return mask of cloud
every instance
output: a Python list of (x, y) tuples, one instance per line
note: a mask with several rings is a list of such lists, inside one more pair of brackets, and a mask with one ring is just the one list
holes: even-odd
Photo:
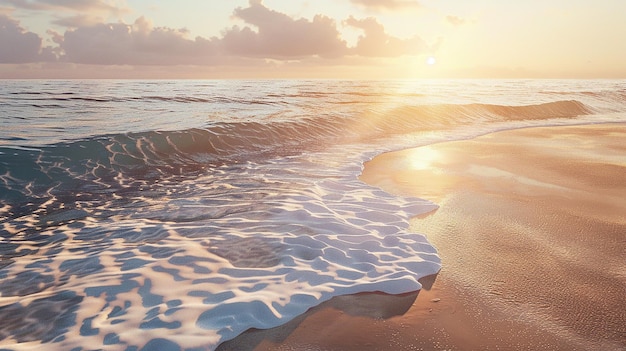
[(60, 26), (70, 28), (74, 28), (93, 25), (99, 23), (103, 23), (107, 17), (119, 18), (123, 15), (131, 12), (129, 8), (123, 5), (119, 5), (119, 1), (115, 2), (112, 0), (0, 0), (0, 2), (4, 2), (11, 6), (10, 11), (24, 10), (32, 12), (38, 12), (49, 13), (52, 18), (51, 23)]
[(0, 63), (24, 63), (50, 60), (49, 51), (47, 49), (43, 56), (41, 55), (42, 49), (42, 38), (33, 32), (28, 32), (20, 26), (19, 22), (5, 15), (0, 15)]
[[(358, 19), (351, 17), (342, 23), (363, 31), (355, 47), (349, 47), (342, 38), (335, 20), (322, 15), (317, 15), (311, 19), (295, 18), (266, 7), (260, 0), (250, 0), (249, 6), (235, 9), (233, 16), (243, 21), (243, 25), (226, 28), (219, 37), (206, 38), (200, 37), (192, 38), (188, 30), (154, 26), (146, 17), (139, 17), (132, 25), (121, 22), (106, 23), (96, 14), (79, 14), (59, 19), (51, 22), (68, 28), (63, 32), (48, 30), (47, 34), (55, 46), (42, 48), (42, 38), (34, 33), (28, 32), (8, 16), (0, 17), (0, 43), (2, 47), (12, 49), (0, 51), (0, 63), (52, 62), (91, 65), (175, 66), (179, 65), (214, 66), (225, 65), (265, 65), (273, 60), (285, 62), (289, 60), (310, 60), (319, 58), (340, 63), (355, 57), (366, 59), (409, 55), (422, 52), (427, 45), (418, 37), (399, 39), (387, 34), (383, 26), (374, 18)], [(52, 6), (75, 9), (82, 6), (100, 8), (110, 3), (100, 0), (9, 0), (13, 5), (32, 8), (43, 8)]]
[(446, 16), (446, 21), (451, 24), (455, 26), (459, 26), (465, 24), (466, 20), (462, 18), (455, 16), (450, 15)]
[(316, 15), (311, 21), (304, 19), (294, 19), (285, 14), (267, 8), (258, 0), (251, 0), (248, 8), (236, 8), (234, 16), (255, 27), (256, 31), (248, 27), (240, 28), (236, 26), (224, 31), (222, 40), (224, 47), (230, 53), (247, 56), (258, 56), (274, 58), (293, 58), (309, 56), (335, 57), (340, 56), (346, 52), (346, 43), (340, 37), (335, 21), (326, 16)]
[(129, 11), (126, 7), (116, 5), (110, 1), (102, 0), (5, 0), (3, 1), (17, 8), (32, 10), (42, 10), (40, 11), (54, 10), (84, 12), (105, 12), (115, 14), (119, 14)]
[(394, 57), (406, 55), (417, 54), (427, 49), (427, 45), (420, 37), (416, 36), (405, 40), (390, 36), (385, 31), (383, 25), (378, 22), (375, 18), (371, 17), (359, 20), (351, 17), (344, 21), (344, 24), (360, 29), (364, 31), (364, 35), (360, 36), (356, 46), (353, 50), (357, 55), (372, 57)]
[(63, 23), (69, 27), (74, 27), (65, 32), (61, 39), (57, 34), (53, 40), (59, 43), (63, 53), (62, 60), (66, 62), (89, 64), (138, 65), (165, 65), (186, 64), (209, 65), (227, 61), (234, 57), (292, 59), (316, 56), (325, 57), (341, 57), (348, 52), (346, 44), (340, 37), (335, 21), (325, 16), (317, 15), (312, 20), (302, 19), (294, 19), (285, 14), (267, 8), (259, 0), (251, 0), (249, 7), (235, 9), (234, 16), (244, 21), (248, 25), (242, 28), (235, 26), (225, 30), (220, 38), (207, 39), (200, 37), (189, 39), (187, 30), (162, 27), (154, 27), (150, 21), (143, 17), (138, 18), (133, 25), (121, 23), (91, 24), (88, 19), (77, 17)]
[(85, 14), (77, 14), (79, 15), (65, 17), (57, 19), (52, 21), (52, 23), (58, 25), (62, 27), (73, 28), (92, 26), (105, 21), (102, 17)]
[(110, 1), (104, 0), (38, 0), (44, 8), (49, 11), (56, 11), (56, 19), (51, 22), (56, 25), (68, 28), (75, 28), (91, 26), (101, 23), (104, 23), (106, 19), (111, 17), (119, 19), (122, 15), (133, 12), (127, 7), (115, 4)]
[(161, 27), (153, 27), (152, 23), (143, 17), (139, 17), (132, 26), (122, 23), (99, 24), (66, 31), (59, 43), (64, 53), (62, 60), (68, 62), (90, 64), (137, 65), (207, 64), (211, 63), (209, 59), (217, 53), (218, 47), (214, 40), (209, 40), (199, 37), (192, 39), (188, 39), (186, 30)]
[(371, 9), (377, 10), (384, 9), (389, 9), (394, 10), (403, 8), (420, 7), (420, 5), (417, 1), (405, 0), (349, 0), (353, 3), (366, 8)]

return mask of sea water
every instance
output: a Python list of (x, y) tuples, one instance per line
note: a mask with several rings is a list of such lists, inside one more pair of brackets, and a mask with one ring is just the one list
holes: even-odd
[(626, 81), (528, 80), (339, 81), (327, 80), (189, 81), (31, 80), (0, 82), (0, 348), (9, 349), (210, 350), (250, 328), (268, 328), (280, 325), (333, 296), (371, 291), (399, 294), (421, 289), (420, 278), (438, 273), (442, 263), (426, 234), (407, 231), (410, 217), (437, 209), (436, 204), (420, 199), (394, 196), (357, 180), (364, 162), (382, 152), (445, 141), (468, 138), (498, 130), (537, 126), (626, 121)]

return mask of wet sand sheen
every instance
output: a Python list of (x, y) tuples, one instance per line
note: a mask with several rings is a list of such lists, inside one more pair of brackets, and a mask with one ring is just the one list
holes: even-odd
[(443, 262), (443, 270), (418, 293), (395, 296), (372, 293), (334, 298), (281, 327), (250, 331), (220, 346), (219, 350), (339, 350), (540, 349), (549, 350), (626, 349), (626, 268), (623, 263), (626, 250), (626, 161), (626, 124), (613, 124), (527, 129), (495, 133), (471, 140), (447, 143), (383, 154), (366, 164), (361, 180), (397, 194), (417, 196), (438, 202), (442, 207), (430, 215), (412, 220), (413, 231), (425, 233), (438, 250)]

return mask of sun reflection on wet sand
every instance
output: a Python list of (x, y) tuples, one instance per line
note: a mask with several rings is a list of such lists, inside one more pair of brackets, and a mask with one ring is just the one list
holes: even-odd
[[(481, 314), (470, 315), (456, 314), (461, 322), (451, 324), (444, 312), (426, 319), (444, 331), (453, 345), (476, 349), (492, 348), (496, 345), (534, 345), (543, 349), (623, 349), (624, 320), (620, 302), (626, 297), (623, 282), (623, 234), (626, 230), (624, 199), (626, 195), (623, 138), (626, 132), (623, 124), (522, 129), (496, 133), (470, 140), (438, 144), (433, 146), (383, 154), (367, 163), (361, 179), (395, 194), (417, 196), (435, 201), (441, 207), (430, 216), (412, 221), (412, 228), (425, 233), (439, 251), (444, 265), (437, 279), (442, 289), (438, 293), (458, 309), (466, 311), (479, 310)], [(405, 319), (413, 325), (428, 332), (423, 318), (409, 311)], [(437, 158), (428, 158), (436, 152)], [(488, 326), (485, 330), (475, 326)]]
[(430, 146), (425, 146), (419, 148), (413, 149), (408, 153), (407, 157), (407, 161), (411, 169), (418, 170), (424, 170), (433, 167), (434, 163), (439, 160), (442, 156), (440, 152), (434, 149)]

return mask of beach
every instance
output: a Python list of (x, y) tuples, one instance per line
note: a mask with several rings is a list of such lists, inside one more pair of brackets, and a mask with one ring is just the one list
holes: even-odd
[(14, 81), (0, 83), (2, 126), (0, 134), (0, 350), (134, 349), (147, 350), (415, 350), (449, 349), (624, 350), (625, 164), (626, 80), (386, 80), (261, 80), (257, 81), (165, 80)]
[(448, 142), (382, 154), (365, 164), (361, 180), (393, 194), (423, 198), (439, 204), (439, 209), (411, 220), (411, 230), (425, 234), (438, 250), (443, 265), (438, 275), (422, 279), (423, 290), (402, 295), (371, 293), (335, 297), (280, 327), (266, 330), (251, 330), (219, 346), (219, 350), (564, 350), (626, 350), (626, 265), (626, 143), (626, 124), (587, 125), (530, 128), (497, 132), (467, 140)]
[(626, 350), (626, 44), (626, 1), (572, 2), (368, 0), (314, 2), (307, 0), (169, 1), (95, 1), (6, 0), (0, 3), (0, 100), (0, 351), (66, 350), (138, 351), (369, 350)]

